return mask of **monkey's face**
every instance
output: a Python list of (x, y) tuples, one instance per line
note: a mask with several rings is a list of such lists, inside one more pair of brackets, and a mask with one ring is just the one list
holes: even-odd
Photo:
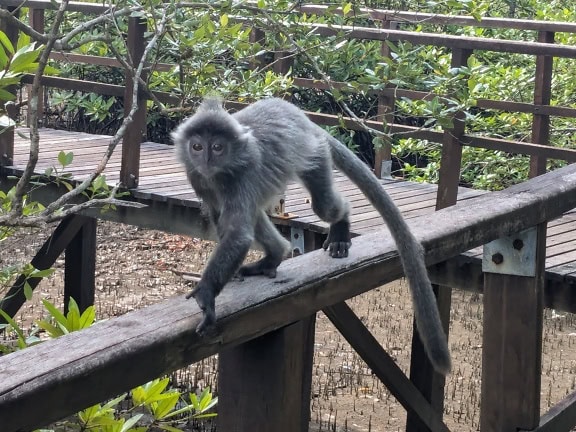
[(230, 140), (222, 136), (215, 136), (209, 133), (195, 134), (190, 136), (187, 145), (187, 151), (191, 162), (197, 172), (204, 177), (209, 178), (221, 172), (226, 170), (229, 165), (230, 151)]

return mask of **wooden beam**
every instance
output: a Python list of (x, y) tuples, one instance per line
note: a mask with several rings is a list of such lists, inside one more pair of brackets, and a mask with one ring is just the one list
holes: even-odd
[[(536, 59), (535, 84), (534, 93), (534, 104), (549, 105), (551, 101), (553, 69), (553, 57), (546, 55), (539, 55)], [(550, 131), (550, 117), (545, 114), (538, 113), (533, 115), (531, 141), (538, 144), (549, 145)], [(546, 173), (546, 157), (532, 155), (530, 159), (530, 176), (532, 177)], [(554, 32), (539, 32), (538, 37), (538, 42), (547, 43), (553, 46), (555, 36)]]
[(453, 49), (474, 50), (481, 50), (493, 52), (503, 52), (534, 55), (547, 55), (555, 57), (576, 58), (576, 47), (567, 45), (551, 45), (546, 43), (474, 37), (465, 37), (457, 35), (438, 34), (432, 33), (382, 29), (353, 26), (338, 26), (330, 24), (301, 24), (301, 26), (308, 27), (315, 34), (323, 36), (340, 36), (350, 39), (360, 39), (397, 42), (398, 41), (406, 41), (420, 45), (445, 46)]
[[(537, 239), (534, 254), (535, 276), (531, 277), (487, 272), (484, 277), (483, 314), (483, 338), (480, 428), (483, 432), (515, 432), (521, 429), (531, 430), (537, 427), (540, 419), (541, 364), (542, 352), (543, 298), (546, 234), (546, 223), (537, 226)], [(509, 256), (504, 252), (504, 262)]]
[(96, 237), (97, 219), (84, 216), (75, 216), (84, 222), (81, 227), (66, 248), (65, 263), (64, 294), (64, 309), (67, 314), (70, 297), (74, 298), (82, 313), (88, 306), (94, 305), (95, 283), (96, 245)]
[[(536, 429), (531, 429), (530, 432), (566, 432), (571, 431), (576, 424), (576, 392), (569, 395), (557, 404), (553, 406), (550, 410), (541, 417), (539, 425)], [(521, 428), (520, 432), (529, 432), (529, 431)]]
[[(39, 270), (49, 269), (82, 227), (85, 221), (84, 217), (78, 216), (72, 216), (63, 220), (56, 228), (52, 234), (46, 241), (31, 261), (31, 264)], [(12, 317), (15, 315), (26, 300), (24, 293), (24, 284), (27, 280), (33, 290), (40, 282), (42, 278), (28, 278), (24, 275), (20, 275), (3, 299), (0, 302), (0, 308)], [(0, 324), (4, 320), (0, 318)]]
[(219, 414), (217, 419), (218, 429), (229, 432), (308, 432), (310, 416), (310, 383), (313, 356), (315, 321), (315, 314), (311, 317), (266, 334), (246, 343), (221, 351), (219, 356), (218, 377)]
[[(134, 81), (132, 76), (141, 60), (144, 53), (145, 46), (144, 35), (147, 29), (147, 22), (140, 17), (130, 17), (128, 20), (128, 30), (127, 45), (129, 56), (131, 60), (132, 70), (126, 72), (126, 85), (124, 99), (124, 115), (127, 116), (135, 102), (137, 103), (137, 109), (134, 115), (132, 124), (127, 128), (122, 141), (122, 160), (120, 174), (120, 181), (127, 189), (132, 189), (138, 187), (139, 177), (140, 151), (140, 145), (144, 140), (146, 133), (147, 100), (140, 86), (137, 95), (137, 101), (133, 100), (133, 91)], [(143, 72), (141, 78), (145, 81), (147, 75)]]
[[(525, 30), (547, 31), (576, 33), (576, 23), (551, 21), (544, 21), (524, 19), (518, 19), (487, 17), (483, 17), (479, 20), (471, 16), (461, 16), (410, 11), (404, 11), (368, 8), (355, 8), (355, 15), (362, 18), (366, 15), (378, 20), (397, 20), (402, 23), (430, 24), (439, 25), (458, 25), (485, 28), (501, 28)], [(298, 10), (302, 12), (324, 15), (329, 9), (331, 13), (342, 13), (342, 8), (338, 8), (334, 10), (333, 6), (308, 4), (299, 6)]]
[[(178, 296), (155, 305), (98, 323), (90, 328), (1, 357), (0, 362), (3, 378), (0, 382), (0, 422), (4, 432), (37, 428), (161, 375), (309, 316), (321, 309), (340, 302), (402, 276), (402, 268), (395, 246), (386, 229), (372, 235), (356, 237), (348, 259), (330, 259), (323, 251), (312, 252), (287, 261), (280, 266), (277, 279), (252, 278), (244, 282), (230, 282), (217, 299), (218, 335), (200, 340), (194, 330), (202, 316), (195, 303)], [(570, 165), (505, 190), (483, 195), (452, 207), (409, 221), (410, 228), (426, 250), (426, 262), (431, 265), (497, 238), (514, 233), (556, 217), (576, 206), (576, 165)], [(88, 387), (90, 392), (81, 391)]]

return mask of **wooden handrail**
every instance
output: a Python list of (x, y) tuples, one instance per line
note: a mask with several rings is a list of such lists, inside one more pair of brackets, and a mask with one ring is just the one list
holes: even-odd
[[(381, 20), (398, 21), (402, 23), (415, 24), (456, 25), (485, 28), (508, 29), (576, 33), (576, 23), (522, 19), (499, 18), (493, 17), (483, 17), (479, 20), (470, 16), (459, 16), (408, 11), (373, 9), (371, 8), (360, 8), (355, 11), (355, 17), (361, 18), (364, 16), (368, 16), (375, 20)], [(334, 9), (333, 6), (319, 5), (301, 5), (298, 10), (305, 13), (322, 15), (326, 14), (329, 10), (333, 13), (337, 13), (342, 14), (342, 8), (338, 8)]]

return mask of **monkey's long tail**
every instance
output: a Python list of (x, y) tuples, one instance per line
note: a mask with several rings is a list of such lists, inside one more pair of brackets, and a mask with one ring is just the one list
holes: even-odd
[(420, 335), (431, 362), (436, 370), (445, 375), (451, 370), (451, 360), (446, 338), (441, 322), (432, 288), (424, 261), (424, 251), (421, 245), (412, 234), (400, 212), (374, 175), (363, 162), (344, 145), (334, 138), (330, 137), (329, 141), (334, 162), (337, 167), (341, 170), (359, 187), (386, 222), (396, 243), (404, 270), (412, 293), (416, 323)]

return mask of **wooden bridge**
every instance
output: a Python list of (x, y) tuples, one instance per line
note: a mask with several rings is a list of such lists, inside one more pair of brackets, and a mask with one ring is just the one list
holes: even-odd
[[(452, 288), (483, 291), (484, 317), (481, 431), (486, 432), (527, 430), (568, 431), (576, 424), (576, 393), (569, 396), (540, 419), (542, 312), (545, 306), (576, 313), (575, 289), (576, 279), (576, 168), (573, 164), (544, 175), (546, 158), (576, 161), (576, 150), (548, 147), (551, 115), (576, 118), (576, 108), (550, 106), (553, 57), (576, 58), (576, 47), (554, 45), (554, 32), (576, 32), (576, 24), (505, 20), (482, 20), (369, 10), (371, 17), (384, 23), (380, 29), (354, 27), (348, 37), (375, 40), (402, 40), (451, 48), (453, 68), (464, 65), (474, 49), (536, 55), (536, 81), (533, 104), (506, 101), (478, 100), (481, 108), (533, 113), (532, 142), (517, 142), (467, 134), (461, 116), (454, 114), (454, 128), (436, 132), (392, 123), (396, 97), (429, 98), (427, 93), (388, 88), (379, 93), (379, 113), (389, 118), (390, 131), (442, 143), (442, 163), (439, 186), (382, 179), (382, 184), (402, 211), (426, 251), (426, 259), (437, 290), (440, 311), (447, 329)], [(336, 186), (352, 204), (352, 229), (357, 235), (349, 259), (333, 260), (317, 250), (327, 228), (313, 213), (305, 191), (295, 184), (287, 187), (283, 210), (272, 218), (279, 228), (292, 238), (294, 247), (307, 254), (282, 265), (276, 281), (256, 278), (248, 284), (230, 283), (218, 299), (219, 336), (201, 341), (193, 330), (201, 315), (195, 305), (179, 297), (0, 358), (0, 426), (5, 432), (30, 430), (94, 404), (143, 382), (219, 352), (219, 427), (223, 431), (306, 431), (308, 427), (311, 367), (315, 313), (322, 309), (408, 412), (407, 431), (448, 431), (442, 419), (443, 378), (433, 372), (416, 335), (413, 339), (411, 373), (407, 378), (344, 301), (403, 275), (393, 241), (375, 212), (349, 180), (336, 172)], [(72, 296), (85, 308), (93, 299), (93, 263), (95, 251), (95, 218), (104, 218), (171, 232), (209, 236), (199, 210), (199, 204), (169, 146), (141, 141), (146, 117), (145, 103), (140, 102), (135, 125), (107, 166), (106, 177), (112, 186), (119, 180), (129, 187), (132, 199), (147, 205), (144, 209), (124, 208), (102, 214), (94, 211), (64, 219), (32, 262), (38, 268), (50, 267), (64, 249), (75, 252), (66, 255), (66, 296)], [(462, 145), (476, 146), (532, 155), (532, 180), (493, 194), (458, 187)], [(56, 165), (59, 151), (73, 151), (76, 159), (66, 170), (79, 179), (93, 171), (111, 137), (41, 128), (38, 173)], [(397, 30), (394, 23), (423, 20), (436, 23), (533, 30), (538, 33), (538, 42), (494, 41), (477, 38), (454, 38)], [(11, 187), (10, 175), (21, 175), (30, 147), (22, 134), (0, 138), (0, 188)], [(125, 95), (123, 86), (89, 83), (61, 78), (45, 78), (45, 85), (77, 90), (95, 89), (102, 94)], [(129, 48), (136, 63), (146, 25), (130, 17)], [(14, 316), (24, 299), (18, 280), (0, 307)], [(54, 7), (52, 2), (30, 1), (31, 24), (43, 33), (43, 10)], [(33, 192), (33, 198), (48, 202), (63, 192), (54, 184)], [(374, 171), (380, 176), (388, 170), (389, 147), (378, 153)], [(93, 14), (106, 13), (102, 5), (74, 3), (69, 9)], [(311, 112), (309, 117), (321, 124), (338, 125), (340, 118)], [(322, 89), (326, 84), (296, 77), (295, 85)], [(74, 54), (70, 61), (118, 64)], [(275, 67), (289, 69), (289, 59), (278, 51)], [(322, 6), (301, 6), (304, 12), (322, 13)], [(0, 6), (19, 7), (20, 1), (0, 0)], [(335, 29), (318, 26), (317, 33), (330, 34)], [(360, 127), (350, 119), (343, 119), (352, 129)], [(367, 123), (381, 129), (381, 120)], [(254, 39), (261, 37), (260, 30), (254, 30)], [(157, 95), (170, 101), (171, 95)]]

